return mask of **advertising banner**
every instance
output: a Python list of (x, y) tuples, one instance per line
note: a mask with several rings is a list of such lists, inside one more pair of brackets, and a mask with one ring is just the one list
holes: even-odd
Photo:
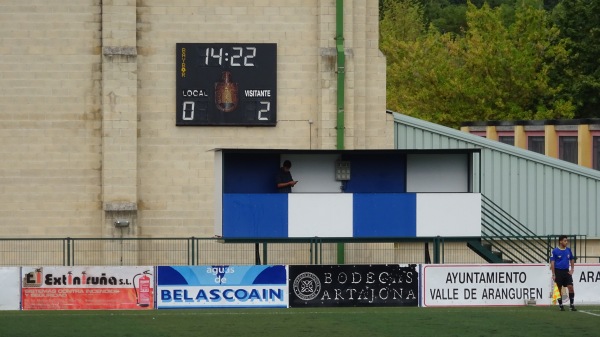
[(282, 265), (268, 266), (264, 265), (252, 266), (157, 266), (157, 309), (176, 308), (207, 308), (230, 307), (288, 307), (287, 287), (287, 267)]
[(600, 304), (600, 264), (575, 264), (575, 270), (573, 276), (575, 296), (575, 304)]
[(482, 265), (471, 264), (467, 265), (422, 265), (422, 306), (507, 306), (524, 305), (534, 301), (538, 305), (550, 305), (552, 290), (551, 272), (548, 264), (492, 264)]
[(22, 292), (22, 310), (80, 310), (113, 309), (153, 309), (154, 288), (153, 267), (149, 266), (121, 267), (97, 266), (73, 266), (71, 267), (23, 267), (21, 272)]
[(0, 310), (20, 310), (20, 285), (19, 281), (20, 271), (20, 267), (0, 267)]
[(353, 306), (418, 306), (419, 281), (417, 265), (300, 265), (289, 267), (290, 307)]

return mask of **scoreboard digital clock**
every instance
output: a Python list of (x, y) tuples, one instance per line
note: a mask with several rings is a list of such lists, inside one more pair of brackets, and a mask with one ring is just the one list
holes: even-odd
[(176, 43), (176, 126), (275, 126), (277, 121), (276, 86), (277, 45), (273, 43), (246, 44), (242, 43)]

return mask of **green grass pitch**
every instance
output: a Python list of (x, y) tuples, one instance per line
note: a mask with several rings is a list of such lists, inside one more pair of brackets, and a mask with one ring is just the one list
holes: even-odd
[(512, 307), (421, 308), (415, 307), (381, 308), (326, 308), (284, 309), (221, 309), (122, 311), (0, 311), (0, 337), (68, 337), (119, 336), (145, 337), (166, 336), (170, 337), (201, 336), (213, 337), (222, 336), (281, 336), (285, 337), (300, 336), (452, 336), (579, 336), (600, 336), (600, 306), (581, 306), (577, 312), (560, 312), (557, 307), (536, 306)]

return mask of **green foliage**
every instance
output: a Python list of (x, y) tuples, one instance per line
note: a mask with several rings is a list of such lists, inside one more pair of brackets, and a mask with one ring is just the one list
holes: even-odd
[(567, 39), (567, 48), (572, 56), (568, 65), (557, 69), (552, 74), (555, 81), (563, 83), (566, 90), (566, 97), (571, 97), (578, 107), (577, 116), (579, 118), (600, 116), (600, 42), (600, 1), (564, 0), (554, 9), (553, 18), (560, 30), (561, 38)]
[(402, 1), (392, 0), (381, 0), (382, 19), (380, 22), (380, 33), (385, 31), (385, 42), (404, 41), (414, 40), (421, 36), (425, 30), (423, 22), (423, 9), (417, 0), (406, 0)]
[[(425, 19), (425, 23), (428, 27), (430, 24), (443, 33), (451, 32), (457, 34), (462, 34), (466, 27), (466, 11), (468, 0), (419, 0), (419, 2), (424, 9)], [(486, 4), (492, 8), (502, 7), (504, 22), (508, 25), (514, 21), (514, 14), (515, 8), (519, 5), (529, 5), (538, 8), (543, 8), (548, 11), (552, 10), (560, 0), (471, 0), (472, 4), (479, 8)], [(395, 0), (399, 2), (404, 0)]]
[(466, 10), (467, 8), (466, 3), (458, 3), (452, 4), (447, 1), (437, 1), (429, 0), (427, 1), (423, 1), (422, 5), (424, 9), (426, 24), (430, 25), (443, 33), (447, 33), (462, 34), (466, 28)]
[[(553, 118), (572, 118), (574, 108), (568, 99), (560, 96), (561, 88), (550, 81), (549, 73), (553, 66), (566, 62), (568, 56), (564, 41), (558, 38), (558, 30), (550, 25), (547, 14), (544, 10), (527, 5), (517, 7), (514, 14), (514, 23), (505, 26), (505, 9), (501, 6), (494, 9), (485, 4), (480, 8), (469, 3), (467, 9), (467, 28), (464, 35), (443, 33), (431, 28), (416, 38), (398, 38), (398, 34), (389, 31), (390, 27), (397, 27), (392, 15), (384, 15), (381, 27), (381, 49), (388, 58), (387, 81), (387, 105), (390, 109), (444, 125), (455, 127), (466, 121), (479, 120), (507, 120)], [(423, 8), (414, 1), (396, 1), (393, 6), (408, 6), (418, 12)], [(411, 20), (418, 20), (421, 28), (424, 18), (417, 16), (411, 16)]]

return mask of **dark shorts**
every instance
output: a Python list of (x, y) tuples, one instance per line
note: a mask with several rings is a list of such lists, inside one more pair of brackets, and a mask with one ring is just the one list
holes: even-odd
[(573, 285), (573, 279), (571, 274), (569, 274), (569, 270), (563, 269), (555, 269), (555, 280), (556, 284), (560, 287), (571, 285)]

